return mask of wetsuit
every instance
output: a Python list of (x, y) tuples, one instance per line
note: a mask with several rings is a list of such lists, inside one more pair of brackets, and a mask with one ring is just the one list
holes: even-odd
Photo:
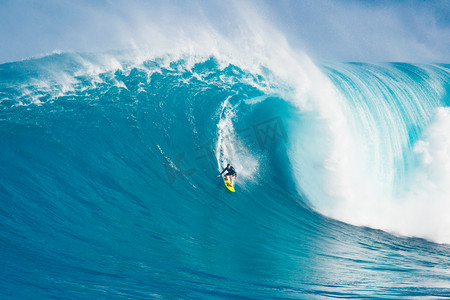
[(237, 176), (237, 173), (234, 168), (235, 167), (231, 166), (230, 167), (229, 169), (225, 168), (220, 174), (221, 175), (226, 171), (228, 172), (224, 175), (226, 176), (229, 175), (238, 177)]

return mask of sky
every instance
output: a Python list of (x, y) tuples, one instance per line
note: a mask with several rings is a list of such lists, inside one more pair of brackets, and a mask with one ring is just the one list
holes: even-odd
[(127, 49), (157, 45), (170, 48), (171, 38), (179, 39), (185, 35), (194, 40), (200, 35), (207, 35), (209, 30), (222, 38), (232, 39), (238, 35), (255, 34), (263, 36), (268, 26), (285, 38), (291, 48), (304, 52), (315, 60), (331, 62), (335, 61), (443, 63), (450, 63), (450, 1), (383, 1), (271, 0), (226, 1), (180, 0), (167, 1), (153, 0), (80, 0), (76, 1), (62, 0), (0, 0), (0, 63), (15, 61), (56, 52), (72, 51), (79, 52), (93, 52), (117, 49)]

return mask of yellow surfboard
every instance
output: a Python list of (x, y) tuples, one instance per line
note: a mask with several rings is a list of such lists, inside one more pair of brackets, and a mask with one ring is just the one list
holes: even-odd
[(224, 181), (224, 182), (226, 186), (231, 192), (235, 192), (234, 186), (232, 186), (229, 180), (225, 177), (223, 177)]

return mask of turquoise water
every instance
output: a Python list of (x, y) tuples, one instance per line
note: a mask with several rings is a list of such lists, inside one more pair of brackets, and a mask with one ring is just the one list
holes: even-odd
[[(0, 65), (0, 265), (0, 294), (2, 299), (66, 299), (241, 298), (245, 299), (348, 298), (437, 298), (450, 296), (449, 207), (447, 203), (450, 155), (447, 146), (450, 114), (448, 110), (450, 73), (448, 65), (374, 64), (331, 64), (318, 66), (312, 73), (321, 76), (308, 78), (309, 70), (302, 73), (299, 87), (267, 66), (260, 66), (256, 71), (213, 57), (154, 58), (135, 61), (122, 54), (91, 54), (63, 53)], [(217, 175), (226, 162), (232, 162), (239, 174), (235, 193), (229, 193)], [(317, 86), (300, 84), (314, 79), (321, 78)]]

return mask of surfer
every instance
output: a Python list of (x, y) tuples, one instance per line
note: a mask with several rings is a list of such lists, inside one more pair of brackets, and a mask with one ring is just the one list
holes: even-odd
[(227, 164), (226, 168), (224, 168), (224, 170), (216, 177), (220, 177), (226, 170), (228, 172), (225, 175), (225, 177), (228, 177), (228, 179), (230, 182), (231, 186), (233, 186), (232, 176), (234, 176), (236, 180), (237, 178), (237, 173), (234, 168), (231, 164)]

